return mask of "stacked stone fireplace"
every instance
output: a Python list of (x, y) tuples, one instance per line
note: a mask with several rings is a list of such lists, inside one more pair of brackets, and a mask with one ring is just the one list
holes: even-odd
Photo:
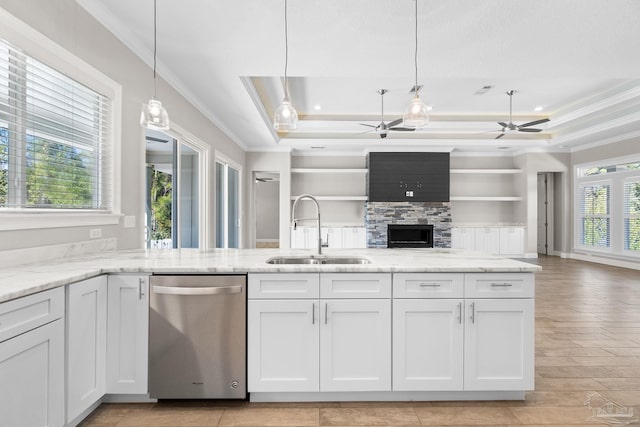
[(450, 202), (367, 202), (365, 210), (365, 223), (367, 234), (367, 246), (371, 248), (387, 248), (387, 230), (389, 224), (424, 224), (433, 225), (433, 248), (451, 248), (451, 221)]

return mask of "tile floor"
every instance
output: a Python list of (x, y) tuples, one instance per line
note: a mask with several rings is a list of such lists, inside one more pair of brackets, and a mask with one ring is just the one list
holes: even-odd
[(473, 426), (479, 425), (502, 426), (565, 426), (604, 425), (589, 419), (593, 412), (583, 405), (589, 393), (594, 392), (627, 408), (633, 408), (636, 418), (640, 417), (640, 271), (619, 268), (554, 257), (542, 257), (537, 261), (545, 269), (536, 276), (536, 382), (535, 391), (527, 393), (525, 401), (507, 402), (368, 402), (270, 404), (229, 401), (164, 401), (153, 404), (103, 404), (80, 425), (87, 427), (164, 426)]

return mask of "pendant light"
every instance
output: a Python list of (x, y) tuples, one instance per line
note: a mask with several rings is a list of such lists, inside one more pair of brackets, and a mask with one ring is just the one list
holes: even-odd
[(157, 130), (168, 130), (170, 127), (170, 123), (167, 111), (159, 100), (156, 99), (156, 67), (157, 45), (157, 14), (156, 12), (157, 0), (153, 1), (154, 28), (153, 72), (153, 97), (143, 107), (140, 119), (140, 124), (144, 127)]
[(297, 129), (298, 121), (298, 116), (296, 111), (289, 99), (287, 74), (288, 60), (288, 31), (287, 8), (287, 0), (284, 0), (284, 16), (285, 38), (285, 56), (284, 79), (284, 97), (282, 102), (279, 107), (275, 110), (273, 127), (278, 131), (285, 131)]
[(416, 128), (420, 128), (426, 126), (429, 121), (429, 114), (426, 105), (419, 99), (419, 89), (417, 81), (418, 67), (417, 68), (418, 45), (418, 0), (415, 0), (415, 47), (414, 56), (415, 78), (415, 85), (413, 89), (415, 96), (410, 103), (404, 113), (403, 118), (403, 125), (407, 127)]

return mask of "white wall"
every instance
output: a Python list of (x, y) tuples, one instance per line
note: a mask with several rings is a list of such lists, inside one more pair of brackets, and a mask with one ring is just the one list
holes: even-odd
[[(139, 124), (140, 111), (143, 103), (149, 100), (152, 93), (151, 70), (142, 61), (73, 0), (0, 0), (0, 7), (12, 14), (106, 75), (122, 86), (122, 121), (121, 134), (122, 146), (121, 157), (117, 160), (121, 168), (122, 195), (121, 208), (123, 215), (136, 215), (137, 225), (135, 229), (124, 229), (121, 220), (119, 225), (101, 226), (103, 238), (117, 237), (119, 249), (136, 248), (142, 247), (144, 207), (144, 133)], [(158, 97), (167, 108), (171, 121), (212, 147), (210, 164), (214, 164), (213, 153), (217, 149), (236, 162), (244, 166), (245, 158), (243, 149), (232, 141), (179, 93), (159, 78), (157, 90)], [(88, 240), (90, 227), (71, 227), (0, 232), (0, 250), (35, 247)], [(214, 201), (212, 196), (210, 208), (213, 213)], [(211, 183), (210, 188), (216, 187)]]

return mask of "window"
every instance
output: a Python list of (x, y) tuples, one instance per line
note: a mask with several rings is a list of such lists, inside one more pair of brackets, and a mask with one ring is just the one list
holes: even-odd
[(581, 225), (580, 230), (580, 243), (585, 246), (607, 248), (610, 246), (610, 220), (609, 215), (610, 209), (609, 184), (594, 184), (582, 186), (580, 190), (579, 208)]
[(639, 180), (624, 183), (624, 250), (640, 253), (640, 180)]
[(100, 211), (109, 211), (112, 207), (112, 193), (110, 176), (111, 154), (111, 99), (44, 64), (4, 40), (0, 40), (0, 210), (25, 211), (36, 209), (58, 210), (65, 209)]
[(234, 167), (225, 161), (219, 159), (216, 163), (216, 248), (236, 248), (240, 247), (240, 167)]
[(605, 253), (609, 256), (621, 258), (640, 258), (640, 163), (638, 155), (621, 158), (602, 160), (597, 163), (576, 166), (575, 209), (576, 214), (575, 229), (575, 246), (578, 251), (589, 251)]

